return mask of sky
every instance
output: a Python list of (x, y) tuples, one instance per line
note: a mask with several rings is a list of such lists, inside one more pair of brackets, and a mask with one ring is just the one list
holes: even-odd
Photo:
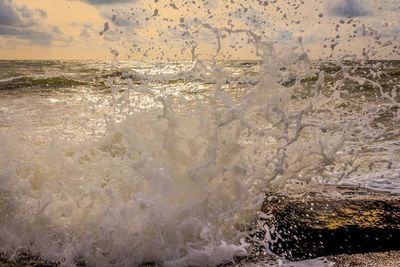
[(303, 49), (313, 58), (333, 58), (346, 53), (360, 57), (400, 59), (400, 0), (293, 0), (289, 1), (271, 0), (95, 0), (0, 0), (0, 59), (99, 59), (104, 60), (116, 58), (123, 60), (131, 59), (174, 60), (191, 59), (195, 48), (197, 57), (208, 59), (218, 54), (218, 58), (229, 59), (256, 59), (257, 55), (254, 37), (261, 42), (273, 44), (277, 51), (286, 51), (290, 49)]

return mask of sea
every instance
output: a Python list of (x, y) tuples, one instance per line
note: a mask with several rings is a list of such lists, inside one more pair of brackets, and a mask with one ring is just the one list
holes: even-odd
[[(250, 227), (261, 217), (260, 208), (267, 192), (305, 192), (323, 185), (360, 187), (396, 195), (400, 193), (400, 61), (380, 60), (364, 60), (314, 61), (300, 56), (284, 64), (277, 61), (178, 61), (174, 62), (132, 61), (0, 61), (0, 251), (11, 256), (23, 250), (64, 266), (137, 266), (148, 263), (164, 266), (214, 266), (234, 262), (238, 258), (247, 256), (253, 244), (246, 242)], [(270, 254), (267, 261), (260, 261), (247, 266), (332, 266), (326, 260), (320, 259), (293, 264), (265, 250)]]

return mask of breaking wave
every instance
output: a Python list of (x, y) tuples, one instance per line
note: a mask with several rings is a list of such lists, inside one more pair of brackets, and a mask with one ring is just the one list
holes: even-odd
[[(192, 62), (155, 64), (146, 62), (147, 68), (137, 67), (143, 63), (135, 63), (128, 72), (115, 69), (101, 74), (108, 91), (101, 94), (78, 90), (75, 97), (38, 101), (34, 94), (23, 96), (17, 113), (10, 104), (4, 113), (11, 125), (0, 129), (0, 145), (2, 152), (0, 159), (0, 250), (11, 256), (21, 248), (45, 259), (67, 266), (134, 266), (151, 262), (167, 266), (214, 266), (235, 261), (235, 257), (248, 255), (250, 250), (249, 231), (260, 217), (259, 211), (267, 190), (306, 190), (321, 183), (336, 184), (378, 166), (397, 171), (397, 147), (392, 144), (400, 134), (396, 126), (400, 119), (399, 101), (396, 89), (377, 83), (380, 73), (359, 71), (363, 66), (370, 71), (374, 62), (344, 55), (329, 63), (312, 62), (300, 39), (294, 41), (290, 50), (280, 53), (275, 42), (251, 30), (220, 27), (196, 20), (180, 20), (183, 42), (191, 48)], [(245, 38), (256, 53), (258, 61), (249, 63), (218, 60), (225, 50), (221, 40), (228, 38)], [(59, 76), (48, 78), (19, 78), (2, 82), (2, 88), (43, 87), (68, 87), (88, 85), (78, 80)], [(212, 61), (201, 60), (195, 34), (206, 30), (216, 46)], [(370, 154), (374, 143), (388, 143), (383, 154)], [(38, 121), (32, 122), (27, 116), (25, 104)], [(266, 240), (257, 240), (264, 246)], [(108, 25), (102, 34), (110, 30)]]

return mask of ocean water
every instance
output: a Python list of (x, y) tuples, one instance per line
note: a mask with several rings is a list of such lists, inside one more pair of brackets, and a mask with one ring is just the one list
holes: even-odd
[[(267, 61), (170, 62), (86, 61), (0, 61), (0, 251), (12, 254), (22, 249), (49, 260), (71, 266), (83, 263), (93, 266), (134, 266), (149, 262), (167, 266), (213, 266), (234, 261), (235, 257), (248, 255), (252, 245), (245, 242), (250, 229), (259, 218), (259, 209), (266, 191), (304, 191), (322, 184), (347, 184), (400, 194), (400, 121), (399, 99), (400, 61), (311, 61), (304, 57), (298, 57), (284, 66)], [(255, 265), (330, 266), (321, 260), (293, 264), (272, 256), (266, 261), (261, 261)]]

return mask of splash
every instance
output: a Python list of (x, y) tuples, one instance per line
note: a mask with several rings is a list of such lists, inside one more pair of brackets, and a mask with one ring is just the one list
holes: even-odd
[[(11, 253), (23, 249), (66, 266), (85, 264), (89, 266), (132, 266), (150, 262), (171, 266), (211, 266), (233, 262), (235, 257), (249, 255), (248, 233), (258, 214), (266, 190), (304, 190), (313, 181), (337, 183), (359, 170), (366, 161), (360, 160), (369, 143), (398, 135), (398, 130), (377, 122), (383, 111), (388, 111), (394, 122), (400, 119), (397, 92), (389, 92), (375, 81), (354, 73), (351, 64), (366, 65), (347, 54), (330, 63), (311, 61), (301, 38), (294, 39), (290, 47), (283, 52), (279, 44), (257, 31), (254, 23), (247, 27), (224, 27), (199, 19), (178, 18), (185, 50), (190, 52), (192, 62), (148, 62), (148, 68), (128, 65), (132, 69), (109, 77), (105, 83), (111, 92), (84, 91), (78, 98), (78, 110), (63, 117), (63, 130), (35, 131), (36, 127), (20, 117), (16, 127), (3, 127), (0, 132), (3, 155), (0, 160), (0, 175), (2, 186), (0, 190), (0, 230), (1, 250)], [(229, 58), (224, 43), (228, 36), (232, 39), (246, 39), (258, 61), (247, 62), (221, 60)], [(201, 59), (203, 45), (195, 40), (200, 33), (207, 35), (215, 44), (210, 61)], [(111, 39), (123, 24), (118, 22), (121, 14), (116, 14), (100, 34)], [(359, 85), (377, 94), (377, 103), (368, 95), (355, 102), (351, 94), (363, 94), (366, 90), (356, 91)], [(156, 20), (161, 11), (155, 8), (146, 21)], [(118, 56), (120, 52), (112, 48), (113, 55)], [(172, 2), (170, 6), (174, 10), (179, 8)], [(75, 106), (64, 108), (69, 113)], [(64, 133), (71, 128), (72, 135)]]

